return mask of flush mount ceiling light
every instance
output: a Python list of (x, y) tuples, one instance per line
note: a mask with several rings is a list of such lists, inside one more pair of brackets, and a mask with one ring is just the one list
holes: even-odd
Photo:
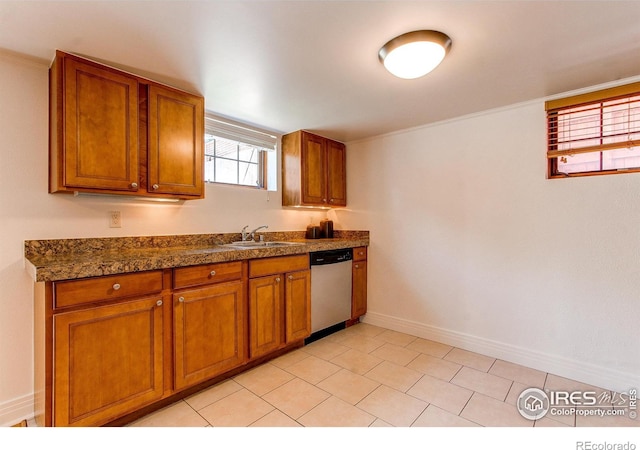
[(446, 34), (431, 30), (419, 30), (403, 34), (387, 42), (380, 50), (378, 54), (380, 60), (388, 71), (399, 78), (410, 79), (418, 78), (428, 73), (437, 67), (450, 49), (452, 41)]

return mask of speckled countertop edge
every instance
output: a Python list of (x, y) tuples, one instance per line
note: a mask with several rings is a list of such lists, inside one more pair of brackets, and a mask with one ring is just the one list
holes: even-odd
[(278, 232), (262, 233), (267, 241), (285, 241), (296, 242), (300, 244), (295, 246), (242, 249), (231, 249), (220, 245), (241, 239), (239, 234), (185, 235), (170, 236), (72, 239), (25, 241), (25, 267), (35, 281), (55, 281), (179, 267), (220, 262), (299, 254), (318, 251), (365, 246), (369, 246), (369, 232), (336, 230), (333, 239), (304, 240), (304, 232)]

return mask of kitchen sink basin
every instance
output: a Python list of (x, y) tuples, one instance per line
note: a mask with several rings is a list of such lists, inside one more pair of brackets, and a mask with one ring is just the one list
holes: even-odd
[(302, 243), (295, 242), (275, 241), (238, 241), (230, 243), (221, 245), (224, 247), (239, 249), (270, 248), (275, 247), (285, 247), (290, 246), (305, 245)]

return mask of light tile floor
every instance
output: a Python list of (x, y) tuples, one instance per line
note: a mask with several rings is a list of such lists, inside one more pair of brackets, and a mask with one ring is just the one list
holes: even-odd
[(627, 417), (587, 417), (580, 415), (546, 417), (535, 422), (524, 419), (518, 412), (515, 405), (519, 394), (528, 387), (575, 390), (594, 390), (599, 393), (608, 391), (554, 375), (432, 341), (362, 323), (333, 334), (218, 384), (129, 424), (134, 427), (172, 426), (187, 427), (307, 427), (344, 426), (447, 427), (503, 426), (526, 427), (573, 426), (640, 426), (640, 420), (632, 420)]

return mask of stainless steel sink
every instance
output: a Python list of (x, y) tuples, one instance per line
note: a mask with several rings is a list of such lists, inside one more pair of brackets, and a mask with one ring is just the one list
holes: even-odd
[(268, 248), (275, 247), (282, 247), (304, 245), (303, 243), (294, 242), (278, 241), (238, 241), (230, 243), (221, 245), (224, 247), (239, 249)]

